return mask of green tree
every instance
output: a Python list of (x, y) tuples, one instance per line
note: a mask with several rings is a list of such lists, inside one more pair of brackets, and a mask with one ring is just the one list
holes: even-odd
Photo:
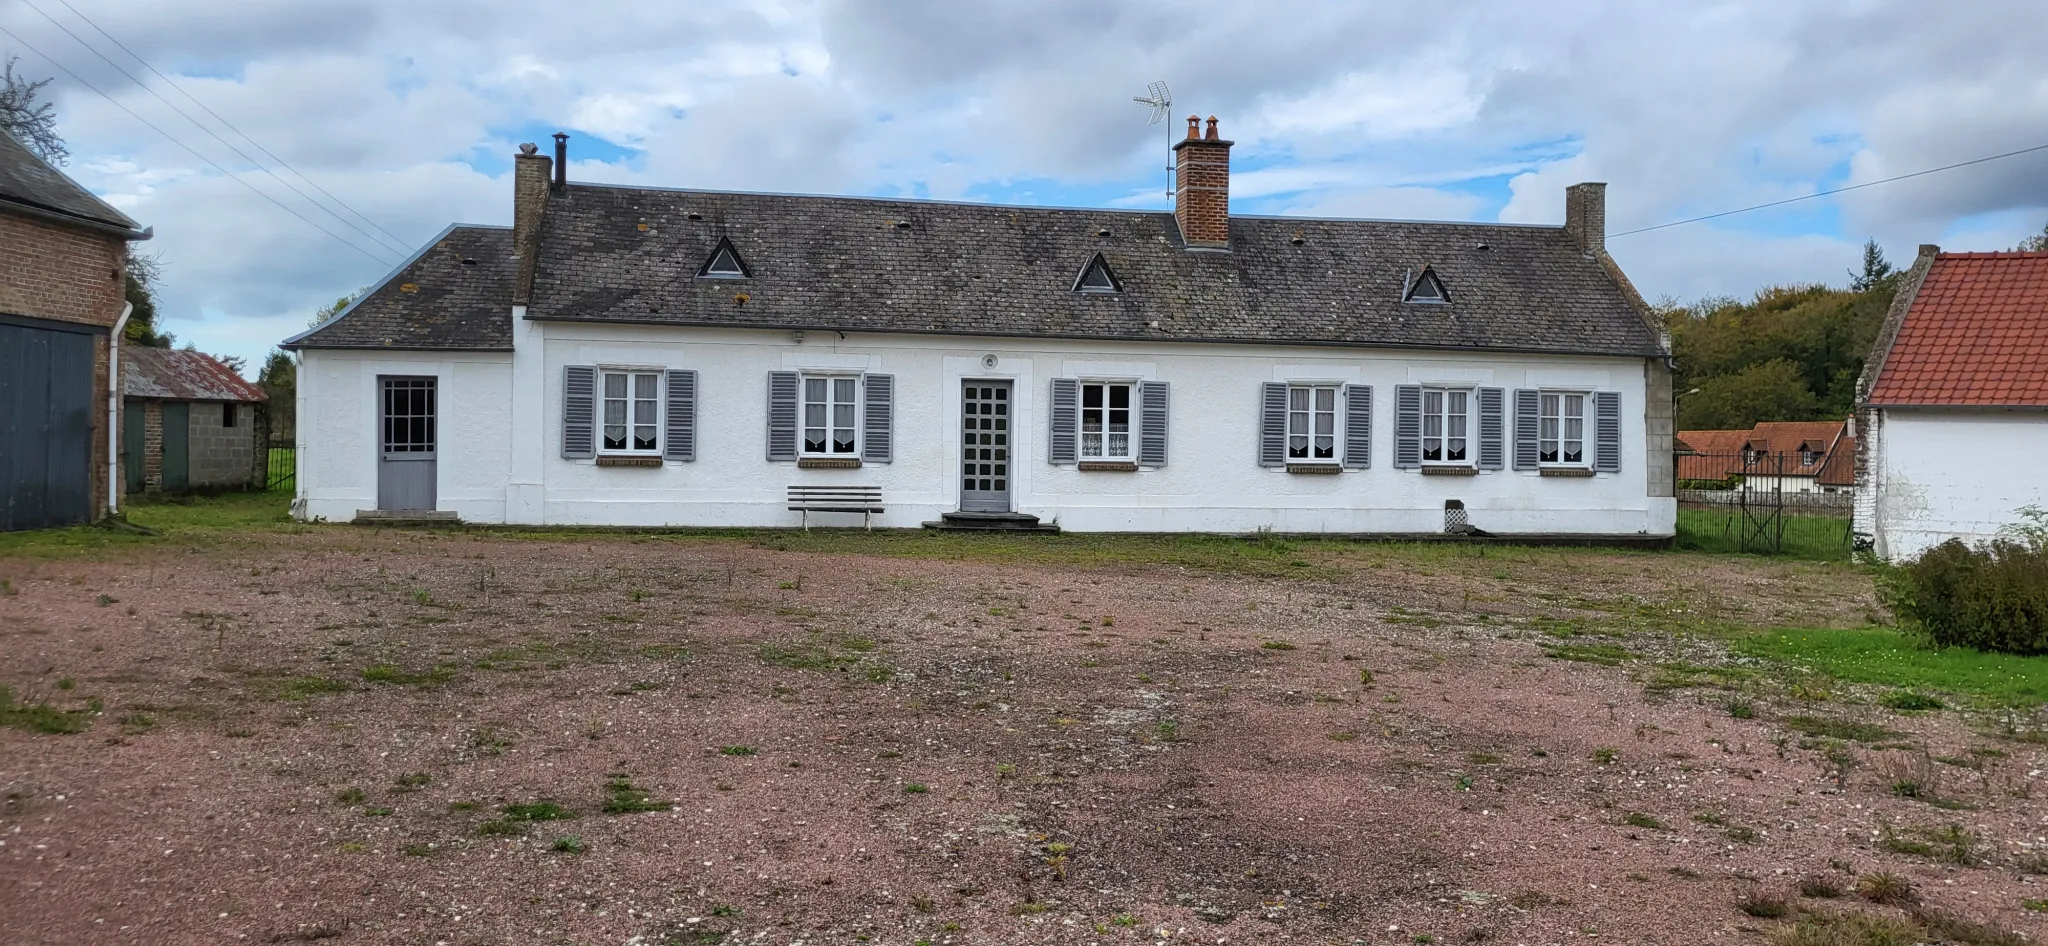
[(159, 328), (159, 314), (154, 298), (156, 286), (161, 274), (160, 257), (149, 254), (131, 254), (125, 275), (125, 298), (134, 307), (123, 333), (123, 344), (167, 349), (175, 343), (175, 335)]
[(1851, 290), (1855, 292), (1868, 292), (1885, 286), (1896, 279), (1896, 272), (1892, 264), (1886, 259), (1878, 242), (1871, 238), (1863, 245), (1862, 272), (1851, 271)]
[(1799, 364), (1781, 358), (1746, 367), (1734, 373), (1700, 380), (1693, 392), (1679, 399), (1679, 422), (1681, 429), (1746, 429), (1760, 422), (1806, 420), (1816, 417), (1818, 399), (1806, 383)]
[(280, 349), (274, 349), (267, 355), (255, 383), (266, 393), (270, 440), (275, 441), (295, 441), (296, 381), (296, 362), (290, 354)]
[(2023, 252), (2041, 252), (2048, 251), (2048, 225), (2044, 225), (2042, 232), (2025, 238), (2012, 249)]
[(0, 127), (20, 141), (32, 152), (55, 166), (68, 163), (68, 148), (57, 130), (53, 103), (39, 100), (43, 89), (52, 81), (48, 78), (31, 81), (17, 74), (15, 67), (19, 57), (8, 57), (0, 68)]

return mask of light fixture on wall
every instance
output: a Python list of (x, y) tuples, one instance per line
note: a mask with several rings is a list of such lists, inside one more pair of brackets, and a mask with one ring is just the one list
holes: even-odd
[(804, 331), (800, 330), (793, 330), (791, 334), (792, 343), (801, 345), (803, 343), (805, 335)]
[(999, 365), (999, 359), (996, 354), (990, 353), (984, 355), (981, 360), (981, 364), (984, 370), (993, 370)]

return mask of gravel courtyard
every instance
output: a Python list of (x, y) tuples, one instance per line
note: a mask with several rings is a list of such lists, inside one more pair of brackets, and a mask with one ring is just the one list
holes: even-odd
[[(0, 682), (58, 733), (0, 726), (0, 942), (13, 943), (657, 944), (1334, 943), (1760, 943), (1793, 936), (1797, 914), (1908, 917), (1959, 943), (2040, 942), (2048, 865), (2048, 749), (1955, 711), (1895, 713), (1862, 694), (1726, 656), (1728, 627), (1860, 625), (1876, 611), (1868, 576), (1854, 568), (1684, 554), (1259, 541), (831, 535), (730, 537), (507, 535), (314, 527), (126, 547), (97, 554), (0, 557)], [(1871, 875), (1896, 875), (1912, 892), (1881, 905), (1855, 893)]]

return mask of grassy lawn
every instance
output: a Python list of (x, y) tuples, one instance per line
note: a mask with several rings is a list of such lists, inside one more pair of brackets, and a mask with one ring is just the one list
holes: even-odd
[(1985, 653), (1961, 648), (1934, 650), (1900, 630), (1873, 628), (1784, 630), (1760, 633), (1739, 639), (1734, 645), (1737, 652), (1773, 659), (1850, 682), (1931, 690), (1977, 698), (2000, 704), (2037, 704), (2048, 702), (2048, 657), (2025, 657)]
[(208, 541), (251, 532), (295, 531), (311, 528), (288, 518), (290, 495), (283, 493), (241, 492), (215, 495), (123, 499), (123, 514), (129, 522), (159, 534), (153, 535), (108, 524), (33, 531), (0, 533), (0, 556), (58, 557), (163, 544), (167, 539)]
[[(1782, 517), (1783, 539), (1782, 555), (1804, 559), (1826, 561), (1848, 561), (1851, 553), (1850, 518), (1842, 516), (1798, 515), (1787, 509)], [(1681, 508), (1678, 512), (1676, 545), (1683, 550), (1717, 553), (1736, 553), (1742, 551), (1741, 542), (1744, 514), (1741, 509), (1732, 508)]]

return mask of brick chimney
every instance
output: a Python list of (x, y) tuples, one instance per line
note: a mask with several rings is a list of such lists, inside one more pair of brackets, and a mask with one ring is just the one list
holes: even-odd
[(1565, 229), (1588, 255), (1597, 257), (1605, 252), (1605, 183), (1588, 182), (1568, 186), (1567, 193)]
[(1186, 247), (1195, 248), (1229, 248), (1229, 151), (1233, 142), (1219, 138), (1217, 118), (1208, 117), (1206, 135), (1201, 134), (1199, 117), (1190, 115), (1188, 119), (1187, 138), (1175, 144), (1175, 216)]
[(550, 189), (551, 160), (540, 153), (536, 144), (524, 143), (515, 157), (515, 194), (513, 228), (513, 251), (517, 266), (512, 302), (516, 306), (524, 306), (530, 302), (541, 228)]

